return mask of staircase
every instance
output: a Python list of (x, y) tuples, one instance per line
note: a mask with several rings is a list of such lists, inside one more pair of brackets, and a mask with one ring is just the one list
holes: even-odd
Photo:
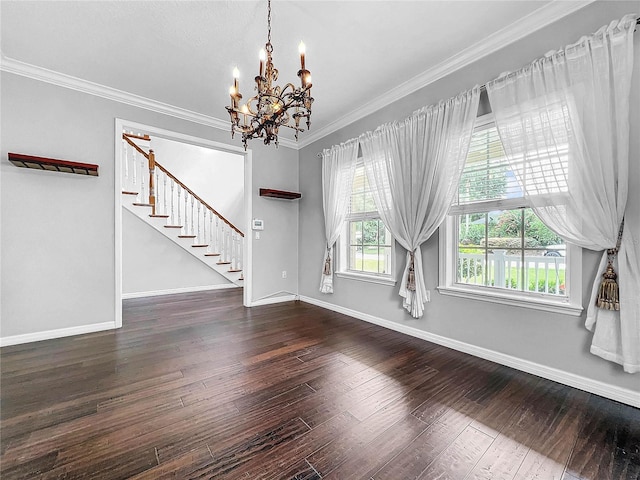
[(243, 285), (242, 262), (244, 235), (239, 229), (192, 191), (164, 167), (156, 161), (154, 151), (149, 148), (150, 137), (146, 135), (135, 135), (131, 132), (124, 132), (122, 136), (122, 175), (122, 206), (130, 211), (231, 282), (239, 286)]

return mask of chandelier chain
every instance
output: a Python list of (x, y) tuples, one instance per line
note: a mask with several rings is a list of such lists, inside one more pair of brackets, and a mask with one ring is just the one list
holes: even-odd
[(271, 42), (271, 2), (272, 1), (268, 0), (268, 43), (270, 46)]

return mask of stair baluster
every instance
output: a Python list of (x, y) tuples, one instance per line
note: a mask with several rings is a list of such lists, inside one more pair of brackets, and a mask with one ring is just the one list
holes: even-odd
[(160, 215), (164, 213), (161, 207), (161, 196), (162, 198), (161, 192), (159, 176), (159, 169), (155, 168), (154, 173), (154, 191), (156, 196), (155, 198), (156, 214)]
[(140, 203), (147, 203), (147, 199), (145, 195), (145, 184), (144, 180), (146, 167), (145, 162), (145, 157), (141, 155), (140, 164), (140, 191), (139, 193)]
[(236, 245), (235, 264), (235, 270), (240, 270), (240, 254), (241, 238), (242, 238), (237, 232), (236, 235), (236, 240), (235, 247)]
[[(166, 193), (167, 189), (167, 177), (164, 173), (163, 176), (163, 191), (162, 195), (163, 199), (163, 213), (164, 215), (168, 215), (167, 204), (167, 197)], [(159, 169), (157, 169), (157, 174), (159, 173)]]
[(131, 148), (132, 154), (132, 191), (135, 192), (137, 188), (137, 152), (135, 149)]
[(220, 226), (220, 257), (219, 261), (221, 262), (225, 261), (225, 231), (224, 227), (226, 226), (221, 221)]
[(221, 224), (221, 253), (220, 262), (226, 262), (227, 256), (227, 242), (225, 224)]
[(229, 266), (229, 270), (232, 270), (234, 267), (234, 234), (233, 230), (230, 230), (229, 234), (230, 248), (230, 256), (228, 261), (230, 262)]
[(202, 243), (208, 246), (207, 237), (207, 214), (208, 210), (203, 204), (203, 215), (202, 220), (203, 224), (202, 228), (203, 232), (202, 239)]
[(209, 212), (209, 235), (208, 242), (207, 253), (217, 253), (215, 250), (214, 240), (213, 223), (213, 216), (212, 212)]
[(190, 234), (188, 232), (188, 195), (186, 189), (184, 192), (184, 234), (186, 235)]
[(190, 215), (191, 231), (190, 235), (195, 235), (194, 220), (194, 198), (191, 194), (191, 208)]
[(203, 225), (202, 229), (203, 229), (202, 243), (208, 246), (208, 234), (207, 215), (210, 213), (206, 207), (206, 205), (203, 205), (203, 215), (202, 219)]
[(223, 249), (224, 247), (224, 262), (229, 262), (229, 234), (229, 230), (227, 226), (223, 224), (223, 228), (224, 244)]
[[(201, 206), (201, 202), (197, 202), (197, 235), (195, 241), (196, 244), (203, 244), (204, 242), (202, 241), (201, 232), (200, 218)], [(192, 203), (193, 201), (193, 196), (192, 198)]]
[(229, 260), (231, 263), (229, 268), (233, 268), (234, 261), (235, 255), (235, 240), (234, 231), (231, 229), (229, 229), (230, 255)]
[[(169, 223), (172, 225), (176, 225), (175, 221), (174, 204), (174, 197), (175, 183), (172, 179), (170, 185), (171, 196), (170, 199), (170, 206), (171, 210), (170, 215), (170, 219)], [(165, 182), (166, 180), (166, 175), (165, 177)]]
[(243, 240), (243, 236), (239, 235), (238, 256), (238, 260), (237, 269), (241, 271), (243, 270), (243, 253), (244, 255), (243, 248), (244, 244)]
[(122, 168), (124, 179), (122, 186), (123, 191), (129, 191), (130, 187), (129, 183), (130, 181), (129, 176), (128, 153), (128, 144), (123, 137), (122, 142), (122, 146), (123, 150), (122, 155), (123, 164)]
[(217, 253), (221, 254), (220, 240), (219, 231), (219, 219), (220, 218), (216, 217), (215, 224), (216, 224), (215, 231), (215, 252), (213, 253)]
[(177, 225), (182, 226), (181, 215), (181, 199), (182, 189), (181, 185), (178, 184), (177, 191)]
[(233, 232), (229, 227), (228, 232), (229, 250), (229, 254), (228, 261), (231, 262), (233, 261), (233, 234), (232, 236)]
[(237, 268), (237, 234), (233, 231), (231, 232), (232, 244), (232, 251), (231, 266), (230, 270), (236, 270)]

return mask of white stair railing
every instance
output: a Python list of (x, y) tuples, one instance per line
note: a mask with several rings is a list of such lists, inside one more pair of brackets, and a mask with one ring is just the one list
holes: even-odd
[[(123, 152), (122, 156), (123, 168), (123, 193), (137, 193), (137, 203), (152, 205), (152, 216), (167, 217), (167, 227), (182, 227), (180, 231), (181, 237), (193, 238), (193, 245), (206, 246), (205, 255), (217, 257), (217, 265), (228, 265), (229, 272), (238, 272), (242, 270), (242, 261), (244, 234), (223, 216), (209, 205), (154, 159), (155, 155), (151, 149), (148, 153), (135, 142), (143, 143), (150, 141), (149, 136), (124, 132), (122, 138)], [(149, 179), (146, 183), (145, 176)]]

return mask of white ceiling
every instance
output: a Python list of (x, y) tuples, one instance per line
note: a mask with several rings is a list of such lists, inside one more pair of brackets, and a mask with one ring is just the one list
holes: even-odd
[[(2, 61), (16, 60), (226, 121), (228, 117), (224, 107), (229, 103), (228, 90), (233, 66), (238, 65), (241, 73), (240, 89), (246, 99), (253, 94), (253, 81), (258, 65), (258, 51), (266, 41), (266, 1), (16, 1), (2, 0), (0, 4)], [(422, 87), (430, 72), (438, 71), (482, 45), (526, 34), (530, 30), (583, 6), (590, 1), (340, 1), (272, 0), (272, 43), (274, 47), (274, 63), (280, 72), (280, 83), (296, 83), (299, 64), (297, 45), (303, 39), (307, 47), (307, 68), (312, 72), (314, 104), (311, 131), (300, 136), (325, 133), (345, 122), (354, 120), (359, 112), (378, 108), (384, 99), (394, 98), (394, 93)]]

